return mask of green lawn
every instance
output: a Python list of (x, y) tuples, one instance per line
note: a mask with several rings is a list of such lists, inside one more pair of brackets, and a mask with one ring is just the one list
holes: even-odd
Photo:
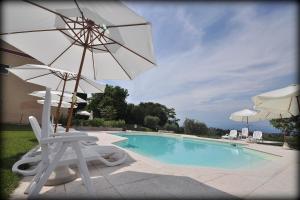
[(27, 131), (29, 130), (22, 131), (23, 127), (19, 128), (11, 127), (6, 127), (6, 130), (10, 131), (2, 131), (0, 137), (1, 135), (1, 172), (0, 170), (1, 176), (1, 186), (0, 184), (1, 192), (1, 199), (8, 199), (10, 193), (18, 186), (21, 176), (17, 175), (18, 174), (13, 173), (11, 169), (13, 164), (23, 155), (38, 144), (32, 131)]

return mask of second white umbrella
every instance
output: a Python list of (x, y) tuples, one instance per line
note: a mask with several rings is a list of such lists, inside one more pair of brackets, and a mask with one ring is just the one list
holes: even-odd
[[(60, 101), (60, 100), (62, 93), (61, 91), (51, 91), (51, 99), (53, 100)], [(29, 93), (29, 95), (41, 98), (45, 98), (46, 91), (35, 91), (31, 93)], [(63, 95), (63, 97), (62, 101), (65, 102), (71, 102), (72, 100), (73, 94), (65, 92)], [(87, 102), (83, 99), (77, 96), (76, 97), (76, 102), (79, 103), (85, 103)]]

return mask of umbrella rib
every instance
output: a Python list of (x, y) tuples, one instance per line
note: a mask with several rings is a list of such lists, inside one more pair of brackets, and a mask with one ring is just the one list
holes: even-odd
[(59, 16), (63, 18), (65, 18), (75, 23), (81, 24), (80, 23), (74, 20), (73, 20), (70, 18), (59, 13), (45, 7), (32, 2), (27, 0), (22, 0), (28, 3), (43, 9), (48, 11)]
[(150, 25), (150, 23), (148, 22), (144, 23), (142, 23), (130, 24), (116, 25), (111, 25), (105, 26), (108, 28), (118, 28), (122, 27), (137, 26), (146, 25)]
[(33, 77), (29, 78), (30, 79), (25, 79), (25, 81), (31, 80), (37, 78), (51, 74), (53, 73), (51, 72), (44, 74)]
[(57, 59), (58, 61), (58, 57), (59, 59), (65, 52), (71, 48), (71, 46), (73, 46), (76, 42), (75, 40), (72, 44), (71, 42), (71, 45), (70, 45), (61, 53), (48, 65), (51, 66)]
[[(118, 42), (115, 40), (103, 34), (103, 38), (104, 37), (112, 41), (126, 49), (131, 52), (142, 58), (147, 61), (154, 65), (156, 65), (156, 64), (143, 56), (127, 47), (119, 42)], [(98, 30), (97, 30), (98, 32), (100, 31)]]
[(82, 79), (88, 83), (101, 92), (105, 92), (103, 91), (95, 86), (94, 87), (94, 83), (84, 77), (81, 77)]
[(299, 96), (296, 96), (298, 106), (298, 110), (300, 113), (300, 107), (299, 100)]
[(91, 45), (94, 41), (95, 40), (100, 36), (98, 35), (94, 32), (96, 30), (97, 32), (97, 29), (94, 29), (90, 32), (93, 32), (91, 33), (95, 35), (95, 37), (92, 41), (91, 39), (90, 42), (89, 41), (88, 45)]
[[(105, 43), (105, 45), (110, 45), (115, 44), (117, 43), (111, 42), (107, 42), (109, 43)], [(94, 45), (89, 45), (94, 47), (95, 46), (103, 46), (103, 44), (96, 44)]]
[(95, 50), (99, 50), (104, 52), (108, 52), (106, 50), (97, 48), (95, 47), (89, 47), (95, 49)]
[(56, 88), (57, 91), (62, 81), (62, 79), (60, 79), (60, 81), (57, 87)]
[[(77, 38), (78, 39), (80, 40), (82, 44), (84, 43), (81, 39), (81, 38), (77, 36), (77, 35), (71, 27), (63, 17), (62, 18), (62, 19), (65, 23), (71, 30), (73, 33)], [(84, 29), (84, 27), (81, 28)]]
[(20, 56), (25, 57), (32, 59), (35, 59), (33, 57), (27, 54), (20, 52), (4, 48), (0, 47), (0, 51), (2, 51), (6, 52)]
[[(58, 57), (59, 58), (68, 50), (75, 44), (77, 40), (74, 40), (72, 44), (71, 42), (71, 45), (70, 45), (61, 53), (48, 65), (51, 66), (57, 59), (58, 61)], [(81, 30), (81, 31), (76, 34), (78, 34), (82, 32), (84, 30)]]
[[(96, 79), (96, 75), (95, 74), (96, 74), (95, 71), (94, 60), (94, 56), (93, 47), (91, 47), (92, 57), (93, 69), (94, 73), (94, 79)], [(91, 36), (91, 40), (93, 36), (93, 35), (92, 33)], [(93, 42), (92, 43), (93, 45)]]
[(85, 93), (85, 89), (84, 91), (81, 86), (79, 85), (81, 84), (78, 84), (78, 88), (82, 90), (82, 93)]
[[(6, 35), (13, 34), (28, 33), (40, 32), (55, 31), (71, 30), (71, 28), (56, 28), (54, 29), (46, 29), (32, 30), (24, 31), (20, 31), (5, 33), (0, 33), (0, 35)], [(81, 29), (83, 28), (75, 28), (75, 30)]]
[(123, 67), (115, 57), (103, 43), (102, 42), (99, 38), (97, 39), (101, 42), (99, 43), (102, 43), (103, 45), (109, 53), (118, 64), (129, 78), (131, 80), (133, 79), (131, 77)]
[(82, 11), (79, 6), (76, 0), (74, 0), (75, 3), (78, 9), (81, 14), (83, 20), (85, 18)]
[(62, 31), (59, 31), (62, 33), (66, 36), (75, 41), (79, 42), (81, 42), (75, 39), (69, 35)]

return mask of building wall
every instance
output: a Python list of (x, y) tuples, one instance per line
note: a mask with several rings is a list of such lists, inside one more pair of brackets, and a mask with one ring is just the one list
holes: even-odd
[[(1, 118), (2, 123), (18, 123), (27, 124), (29, 123), (28, 118), (31, 115), (35, 116), (41, 123), (42, 109), (42, 105), (36, 102), (39, 98), (28, 95), (30, 93), (34, 91), (41, 90), (45, 90), (45, 87), (30, 83), (26, 82), (18, 77), (11, 73), (6, 74), (0, 74), (1, 82), (1, 90), (2, 94), (0, 95), (1, 111)], [(11, 67), (18, 66), (26, 64), (43, 64), (38, 61), (34, 59), (2, 51), (0, 51), (1, 55), (1, 64), (9, 65)], [(9, 49), (20, 52), (22, 52), (8, 44), (4, 42), (1, 43), (1, 48)], [(62, 109), (62, 112), (66, 114), (66, 109)], [(55, 113), (55, 110), (52, 106), (52, 112)]]

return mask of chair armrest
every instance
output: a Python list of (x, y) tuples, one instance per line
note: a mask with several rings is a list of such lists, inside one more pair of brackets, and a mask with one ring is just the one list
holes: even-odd
[(85, 136), (89, 135), (85, 132), (61, 132), (59, 133), (55, 133), (49, 134), (50, 137), (65, 136), (75, 136), (82, 135), (80, 136)]
[(94, 136), (88, 136), (78, 135), (76, 136), (66, 136), (50, 137), (41, 139), (40, 144), (46, 144), (60, 142), (70, 142), (87, 141), (98, 141), (98, 138)]

